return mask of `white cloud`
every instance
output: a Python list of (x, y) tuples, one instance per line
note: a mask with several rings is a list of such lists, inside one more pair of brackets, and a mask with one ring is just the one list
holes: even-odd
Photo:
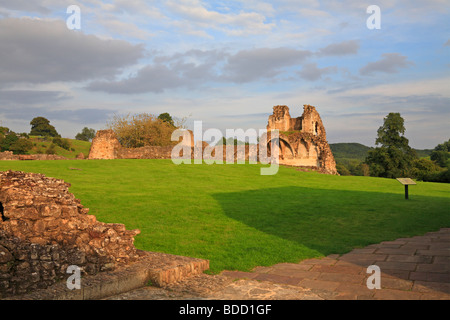
[(319, 50), (319, 55), (326, 56), (339, 56), (357, 54), (360, 46), (360, 41), (354, 40), (347, 40), (349, 41), (345, 41), (338, 43), (334, 43), (327, 46)]
[(337, 67), (334, 66), (330, 67), (318, 68), (316, 63), (310, 63), (304, 65), (301, 71), (298, 72), (301, 78), (311, 81), (315, 81), (321, 79), (324, 75), (337, 72)]
[(209, 10), (198, 0), (183, 0), (179, 1), (167, 1), (167, 8), (180, 17), (185, 25), (189, 25), (192, 31), (193, 26), (206, 32), (209, 30), (217, 30), (232, 36), (239, 36), (253, 34), (260, 34), (269, 32), (275, 25), (272, 23), (265, 23), (266, 17), (260, 13), (254, 12), (242, 12), (236, 13), (232, 12), (226, 13), (222, 13), (217, 11)]
[(63, 81), (83, 81), (103, 77), (110, 77), (119, 73), (122, 68), (136, 63), (143, 54), (143, 47), (139, 45), (133, 45), (125, 41), (117, 40), (102, 40), (94, 36), (68, 30), (64, 22), (56, 20), (51, 20), (20, 18), (0, 19), (0, 42), (2, 46), (0, 53), (0, 85), (12, 85), (16, 83), (45, 83)]
[(388, 73), (394, 73), (398, 72), (400, 68), (406, 68), (409, 66), (415, 64), (412, 62), (407, 60), (407, 57), (402, 55), (398, 53), (383, 53), (381, 59), (377, 61), (368, 63), (367, 65), (360, 69), (360, 75), (369, 75), (377, 72)]

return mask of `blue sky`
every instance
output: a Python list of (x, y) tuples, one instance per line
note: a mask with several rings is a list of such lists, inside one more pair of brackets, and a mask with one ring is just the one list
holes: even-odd
[[(289, 105), (292, 116), (301, 116), (303, 104), (314, 105), (322, 116), (330, 143), (343, 142), (357, 142), (373, 146), (378, 128), (388, 112), (400, 112), (405, 120), (406, 136), (414, 148), (431, 148), (449, 139), (450, 91), (450, 2), (442, 0), (418, 1), (321, 1), (317, 0), (245, 1), (144, 1), (140, 0), (104, 1), (45, 0), (37, 1), (15, 0), (0, 0), (0, 124), (18, 132), (29, 132), (31, 119), (36, 116), (46, 116), (62, 136), (72, 138), (86, 126), (97, 130), (105, 128), (115, 114), (169, 112), (173, 117), (186, 118), (188, 127), (196, 120), (203, 120), (203, 128), (217, 128), (225, 132), (226, 128), (264, 129), (274, 105)], [(69, 30), (65, 23), (70, 15), (66, 11), (70, 5), (80, 6), (81, 30)], [(368, 5), (377, 5), (381, 11), (381, 29), (367, 29), (366, 22), (371, 14), (366, 12)]]

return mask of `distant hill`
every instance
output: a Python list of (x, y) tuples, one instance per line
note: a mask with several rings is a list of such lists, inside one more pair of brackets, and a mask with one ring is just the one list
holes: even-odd
[[(364, 161), (368, 153), (371, 148), (367, 146), (363, 145), (359, 143), (335, 143), (329, 145), (337, 162), (345, 162), (351, 160), (357, 160), (361, 162)], [(425, 158), (430, 156), (432, 149), (413, 149), (416, 151), (418, 158)]]
[(341, 159), (349, 159), (363, 161), (366, 157), (370, 148), (366, 146), (359, 143), (337, 143), (333, 144), (330, 144), (330, 147), (336, 160), (337, 161)]
[[(67, 139), (71, 147), (67, 150), (59, 146), (54, 146), (55, 154), (58, 155), (63, 156), (70, 159), (74, 159), (78, 154), (83, 153), (86, 158), (89, 153), (90, 145), (91, 147), (91, 142), (72, 139)], [(52, 138), (48, 138), (35, 136), (30, 136), (30, 140), (31, 140), (33, 144), (33, 148), (27, 153), (32, 154), (41, 154), (46, 153), (46, 151), (52, 144)]]

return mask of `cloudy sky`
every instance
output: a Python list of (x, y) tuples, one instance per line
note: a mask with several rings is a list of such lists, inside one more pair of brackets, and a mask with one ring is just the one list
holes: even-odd
[[(225, 132), (225, 128), (264, 129), (274, 105), (289, 105), (292, 116), (301, 116), (304, 103), (314, 105), (322, 116), (330, 143), (343, 142), (359, 142), (373, 147), (377, 130), (389, 112), (399, 112), (405, 120), (406, 136), (414, 148), (431, 148), (450, 138), (450, 0), (380, 0), (372, 2), (349, 0), (210, 1), (190, 0), (156, 1), (149, 0), (89, 1), (61, 0), (0, 0), (0, 124), (18, 132), (30, 132), (30, 120), (37, 116), (46, 116), (63, 137), (73, 138), (85, 126), (98, 130), (104, 129), (113, 116), (146, 112), (157, 115), (166, 111), (178, 118), (187, 118), (188, 128), (197, 120), (203, 121), (203, 128), (217, 128)], [(373, 13), (367, 13), (367, 8), (375, 3), (380, 9), (381, 29), (368, 29), (367, 22)], [(80, 29), (71, 30), (66, 23), (74, 22), (66, 8), (76, 4), (80, 9)]]

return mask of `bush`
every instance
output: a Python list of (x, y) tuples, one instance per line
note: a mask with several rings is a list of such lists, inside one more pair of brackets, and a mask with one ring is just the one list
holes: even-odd
[(33, 146), (32, 142), (28, 139), (20, 138), (13, 143), (12, 143), (9, 149), (15, 154), (25, 154), (34, 147)]
[(430, 156), (430, 159), (436, 162), (439, 166), (444, 167), (445, 167), (447, 162), (450, 157), (450, 153), (444, 150), (440, 150), (438, 151), (433, 151)]
[(413, 167), (411, 170), (411, 176), (419, 180), (423, 180), (427, 177), (431, 177), (435, 174), (439, 174), (443, 171), (441, 167), (440, 167), (433, 161), (429, 160), (425, 158), (421, 158), (419, 159), (415, 159), (413, 163)]
[(52, 155), (56, 154), (56, 145), (52, 143), (46, 150), (45, 152), (46, 154), (50, 154)]
[(113, 130), (122, 146), (129, 148), (134, 148), (146, 146), (170, 146), (177, 142), (171, 141), (171, 135), (176, 128), (171, 124), (160, 119), (153, 115), (145, 113), (133, 115), (134, 116), (128, 115), (123, 117), (117, 116), (108, 124), (108, 128)]
[(351, 174), (351, 173), (347, 167), (345, 165), (341, 164), (336, 164), (336, 168), (338, 172), (341, 176), (350, 176)]
[(59, 137), (54, 137), (56, 138), (53, 138), (52, 142), (58, 146), (66, 150), (70, 150), (71, 147), (70, 143), (68, 139), (63, 139)]
[(6, 151), (10, 151), (10, 147), (17, 141), (19, 140), (18, 136), (13, 132), (9, 132), (9, 133), (0, 139), (0, 150), (1, 152)]
[(450, 183), (450, 172), (449, 168), (448, 168), (444, 170), (444, 171), (431, 174), (423, 178), (423, 181), (429, 182), (433, 182)]

